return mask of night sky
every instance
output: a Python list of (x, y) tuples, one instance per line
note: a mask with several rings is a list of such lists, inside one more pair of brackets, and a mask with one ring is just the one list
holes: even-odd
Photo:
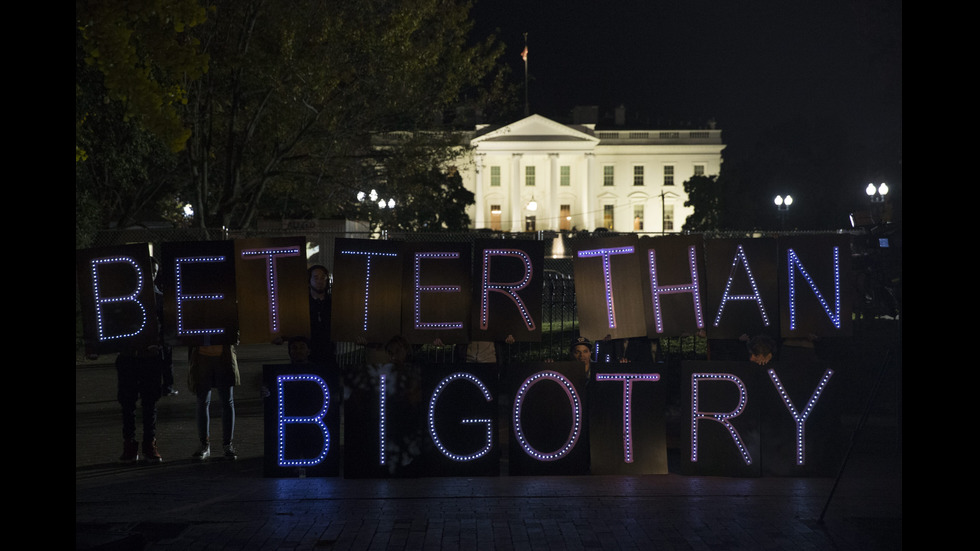
[(604, 114), (623, 104), (631, 125), (652, 128), (698, 128), (713, 119), (722, 130), (728, 156), (753, 146), (765, 131), (804, 119), (829, 128), (869, 151), (867, 174), (855, 174), (856, 181), (877, 172), (897, 183), (901, 177), (902, 85), (902, 4), (895, 0), (822, 0), (818, 2), (776, 0), (564, 1), (477, 0), (472, 13), (477, 37), (494, 32), (507, 47), (503, 60), (512, 66), (515, 79), (524, 81), (524, 64), (520, 56), (527, 32), (530, 112), (565, 120), (574, 105), (598, 105)]

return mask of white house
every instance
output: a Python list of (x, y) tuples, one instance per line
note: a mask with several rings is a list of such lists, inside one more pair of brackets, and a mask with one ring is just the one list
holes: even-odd
[(472, 162), (461, 163), (461, 173), (465, 186), (475, 194), (475, 204), (469, 212), (473, 227), (515, 232), (543, 230), (593, 230), (602, 226), (614, 231), (678, 232), (693, 209), (684, 206), (687, 197), (682, 184), (696, 174), (714, 175), (719, 173), (723, 147), (720, 130), (596, 130), (594, 125), (564, 125), (538, 115), (532, 115), (514, 123), (500, 127), (479, 126), (470, 141)]

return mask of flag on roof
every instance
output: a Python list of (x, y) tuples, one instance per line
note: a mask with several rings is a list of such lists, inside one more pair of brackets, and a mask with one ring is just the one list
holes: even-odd
[(528, 49), (526, 45), (521, 54), (522, 59), (526, 62), (527, 62), (528, 53)]

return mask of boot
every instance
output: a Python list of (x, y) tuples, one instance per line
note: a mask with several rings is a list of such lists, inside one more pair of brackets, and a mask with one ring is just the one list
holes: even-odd
[(138, 443), (134, 440), (126, 440), (124, 443), (124, 449), (122, 454), (119, 459), (120, 462), (131, 463), (138, 461), (139, 457), (138, 452)]
[(192, 457), (197, 460), (204, 461), (210, 457), (210, 446), (208, 441), (204, 441), (197, 450), (193, 453)]
[(151, 463), (158, 463), (162, 462), (162, 458), (157, 449), (155, 439), (143, 442), (143, 455), (146, 462)]
[(237, 452), (233, 446), (231, 442), (229, 442), (223, 445), (224, 457), (229, 460), (236, 460), (238, 456)]

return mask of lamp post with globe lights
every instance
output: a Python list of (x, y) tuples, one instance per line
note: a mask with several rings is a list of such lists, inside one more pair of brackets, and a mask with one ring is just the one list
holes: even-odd
[[(368, 194), (363, 191), (359, 191), (356, 196), (358, 202), (365, 205), (377, 206), (380, 211), (384, 211), (385, 209), (392, 210), (396, 207), (396, 202), (394, 198), (383, 199), (374, 188)], [(373, 218), (371, 215), (373, 208), (367, 212), (369, 212), (369, 218)], [(379, 227), (381, 214), (379, 214), (377, 223)]]
[(785, 218), (793, 201), (793, 197), (787, 194), (785, 197), (778, 195), (773, 199), (780, 217), (780, 225), (781, 229), (785, 230)]
[(885, 200), (889, 192), (889, 188), (886, 183), (882, 182), (877, 186), (873, 183), (869, 183), (865, 189), (865, 193), (869, 198), (871, 202), (872, 221), (876, 223), (884, 222)]

